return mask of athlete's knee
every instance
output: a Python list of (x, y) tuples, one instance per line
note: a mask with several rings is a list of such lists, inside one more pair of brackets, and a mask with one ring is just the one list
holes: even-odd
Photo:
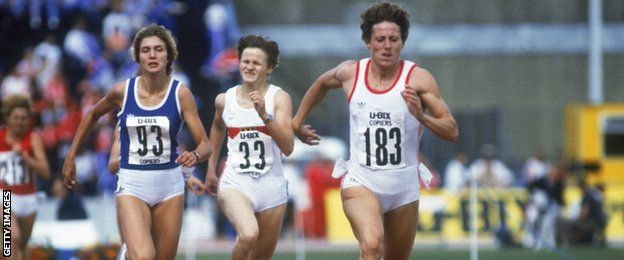
[(150, 248), (138, 248), (132, 249), (134, 248), (128, 248), (128, 250), (126, 254), (129, 260), (151, 260), (155, 259), (155, 253), (154, 249)]
[(240, 234), (237, 234), (237, 238), (239, 246), (245, 251), (250, 251), (254, 246), (257, 243), (258, 239), (259, 233), (257, 229), (253, 230), (248, 230), (240, 232)]
[(360, 243), (360, 247), (361, 253), (365, 260), (366, 259), (380, 259), (382, 255), (383, 249), (383, 236), (370, 236), (368, 237), (364, 237)]

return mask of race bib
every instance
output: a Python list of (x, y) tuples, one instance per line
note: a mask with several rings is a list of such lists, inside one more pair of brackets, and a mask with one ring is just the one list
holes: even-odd
[(171, 143), (169, 131), (169, 119), (164, 116), (156, 116), (152, 117), (127, 117), (126, 124), (128, 130), (129, 142), (129, 152), (128, 163), (135, 165), (166, 164), (170, 162), (171, 150)]
[(27, 171), (22, 156), (13, 151), (9, 151), (7, 152), (0, 152), (0, 175), (3, 183), (9, 186), (15, 186), (20, 185), (27, 184), (31, 182), (30, 176)]
[(363, 166), (374, 170), (381, 169), (395, 169), (405, 167), (405, 155), (403, 141), (403, 136), (405, 132), (405, 123), (404, 114), (401, 112), (383, 111), (378, 109), (376, 110), (361, 110), (356, 114), (358, 123), (357, 127), (358, 143), (358, 163)]
[(269, 171), (273, 164), (274, 156), (272, 146), (272, 138), (268, 135), (259, 131), (252, 127), (248, 128), (242, 128), (238, 134), (228, 142), (228, 149), (230, 153), (228, 160), (232, 160), (233, 167), (236, 172), (249, 174), (253, 177), (260, 177)]

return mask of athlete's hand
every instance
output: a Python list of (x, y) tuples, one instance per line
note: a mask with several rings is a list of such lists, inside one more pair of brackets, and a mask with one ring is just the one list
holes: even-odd
[(319, 135), (317, 134), (315, 129), (314, 129), (309, 125), (303, 125), (303, 126), (293, 129), (293, 130), (295, 134), (302, 142), (307, 144), (310, 145), (318, 145), (321, 139)]
[(26, 164), (29, 167), (33, 167), (31, 166), (35, 164), (34, 158), (27, 153), (29, 152), (23, 151), (20, 152), (23, 160)]
[(192, 175), (191, 175), (189, 179), (186, 182), (187, 185), (191, 192), (198, 196), (200, 196), (204, 194), (205, 192), (205, 187), (201, 180)]
[(216, 176), (216, 174), (212, 172), (207, 172), (205, 182), (203, 186), (206, 192), (212, 196), (217, 196), (218, 190), (219, 180)]
[(421, 121), (422, 119), (425, 115), (425, 109), (420, 97), (416, 90), (413, 89), (408, 86), (406, 86), (405, 90), (402, 91), (401, 94), (408, 107), (409, 112), (418, 120)]
[(74, 157), (66, 157), (64, 161), (62, 172), (63, 178), (63, 183), (65, 187), (69, 189), (73, 188), (73, 186), (77, 184), (76, 175), (76, 169), (75, 162), (73, 158)]
[(174, 161), (179, 164), (180, 164), (185, 167), (190, 167), (194, 165), (198, 162), (198, 157), (195, 152), (184, 151), (182, 152), (181, 152), (177, 159)]
[(267, 114), (265, 107), (265, 102), (264, 98), (260, 93), (259, 91), (253, 91), (248, 94), (250, 98), (253, 103), (255, 109), (258, 114), (262, 119), (266, 118)]

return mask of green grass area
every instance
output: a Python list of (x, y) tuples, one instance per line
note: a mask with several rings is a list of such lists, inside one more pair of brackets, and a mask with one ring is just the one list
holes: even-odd
[[(502, 259), (506, 260), (521, 259), (584, 259), (599, 260), (624, 259), (624, 249), (594, 248), (570, 248), (557, 250), (556, 252), (543, 250), (537, 251), (526, 249), (479, 250), (479, 259)], [(421, 249), (415, 249), (412, 255), (412, 259), (450, 259), (457, 260), (470, 258), (470, 254), (469, 250), (451, 250), (439, 249), (435, 250), (429, 249), (425, 250)], [(306, 260), (334, 260), (357, 259), (358, 255), (357, 252), (348, 251), (326, 252), (317, 251), (315, 252), (306, 252)], [(212, 259), (210, 260), (230, 259), (228, 254), (201, 254), (196, 256), (196, 259)], [(296, 259), (295, 253), (278, 253), (271, 259), (276, 260), (292, 260)], [(185, 259), (185, 256), (178, 256), (177, 259)]]

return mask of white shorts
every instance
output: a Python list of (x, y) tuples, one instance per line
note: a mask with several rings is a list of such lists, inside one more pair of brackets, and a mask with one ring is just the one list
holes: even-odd
[(420, 188), (421, 187), (417, 186), (412, 189), (394, 194), (384, 194), (378, 193), (373, 190), (369, 187), (367, 187), (361, 183), (354, 177), (347, 173), (344, 177), (341, 184), (341, 190), (359, 186), (365, 187), (375, 194), (379, 200), (382, 208), (382, 213), (386, 213), (401, 206), (406, 205), (415, 201), (419, 200), (420, 196)]
[(151, 207), (159, 203), (184, 193), (185, 183), (180, 167), (163, 170), (141, 170), (119, 169), (117, 185), (115, 192), (116, 197), (126, 195), (137, 197), (146, 203)]
[(22, 195), (11, 193), (11, 209), (13, 214), (18, 217), (25, 217), (30, 215), (36, 213), (38, 205), (37, 196), (35, 193), (31, 194), (26, 194)]
[(258, 178), (251, 177), (249, 174), (243, 173), (238, 173), (233, 170), (225, 170), (220, 179), (219, 188), (219, 192), (226, 189), (233, 189), (240, 192), (251, 200), (255, 213), (257, 213), (286, 203), (288, 199), (288, 184), (283, 175), (279, 176), (270, 175), (268, 174)]

